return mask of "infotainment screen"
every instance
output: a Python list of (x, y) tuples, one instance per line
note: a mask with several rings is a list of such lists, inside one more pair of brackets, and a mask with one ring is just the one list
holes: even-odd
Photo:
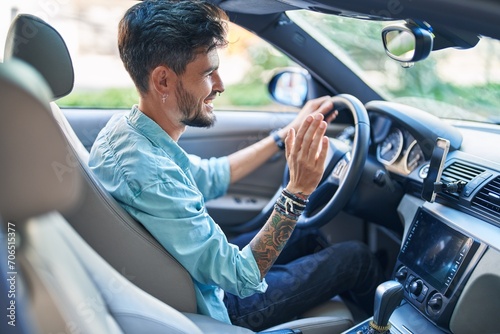
[(474, 240), (451, 228), (447, 225), (428, 213), (421, 210), (418, 214), (413, 224), (408, 233), (407, 238), (402, 248), (399, 256), (399, 260), (414, 271), (418, 275), (430, 284), (437, 290), (444, 294), (452, 282), (472, 245)]

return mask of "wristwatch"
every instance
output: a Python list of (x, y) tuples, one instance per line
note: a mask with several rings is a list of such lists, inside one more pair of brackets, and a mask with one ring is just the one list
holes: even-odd
[(285, 150), (285, 143), (279, 135), (278, 133), (280, 129), (276, 129), (272, 131), (271, 131), (270, 135), (271, 135), (279, 149), (281, 150)]

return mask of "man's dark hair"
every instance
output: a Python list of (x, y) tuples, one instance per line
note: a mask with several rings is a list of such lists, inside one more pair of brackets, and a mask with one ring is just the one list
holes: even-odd
[(179, 75), (183, 74), (188, 64), (195, 59), (200, 50), (207, 52), (214, 48), (226, 46), (226, 24), (227, 16), (223, 11), (214, 5), (204, 1), (146, 0), (135, 5), (127, 11), (119, 24), (118, 45), (120, 56), (125, 66), (141, 95), (146, 94), (148, 90), (148, 77), (152, 70), (158, 66), (163, 65), (168, 67)]

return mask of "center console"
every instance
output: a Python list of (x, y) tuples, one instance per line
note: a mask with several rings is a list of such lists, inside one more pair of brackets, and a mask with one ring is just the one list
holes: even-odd
[(426, 317), (440, 327), (447, 329), (451, 315), (466, 281), (485, 249), (485, 245), (466, 234), (451, 227), (421, 207), (416, 214), (401, 248), (395, 268), (394, 277), (403, 285), (405, 299), (417, 309)]
[(486, 244), (440, 218), (421, 206), (416, 212), (403, 242), (398, 256), (393, 274), (394, 281), (400, 282), (403, 292), (403, 301), (390, 316), (391, 330), (376, 331), (377, 327), (371, 324), (376, 321), (375, 317), (371, 318), (346, 332), (350, 334), (367, 333), (435, 333), (450, 332), (450, 319), (468, 279), (484, 253), (488, 248)]

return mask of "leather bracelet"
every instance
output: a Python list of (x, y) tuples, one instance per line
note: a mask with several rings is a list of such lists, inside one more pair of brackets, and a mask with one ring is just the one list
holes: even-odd
[(293, 200), (289, 197), (282, 193), (277, 200), (274, 206), (275, 210), (279, 213), (287, 218), (296, 220), (302, 214), (306, 207), (306, 204), (299, 203)]
[(279, 135), (278, 132), (281, 129), (276, 129), (272, 131), (271, 131), (270, 135), (271, 135), (277, 146), (280, 150), (285, 150), (285, 143)]
[(308, 199), (309, 195), (303, 195), (307, 198), (302, 198), (292, 193), (285, 188), (284, 188), (282, 192), (283, 195), (300, 204), (305, 206), (309, 201)]

